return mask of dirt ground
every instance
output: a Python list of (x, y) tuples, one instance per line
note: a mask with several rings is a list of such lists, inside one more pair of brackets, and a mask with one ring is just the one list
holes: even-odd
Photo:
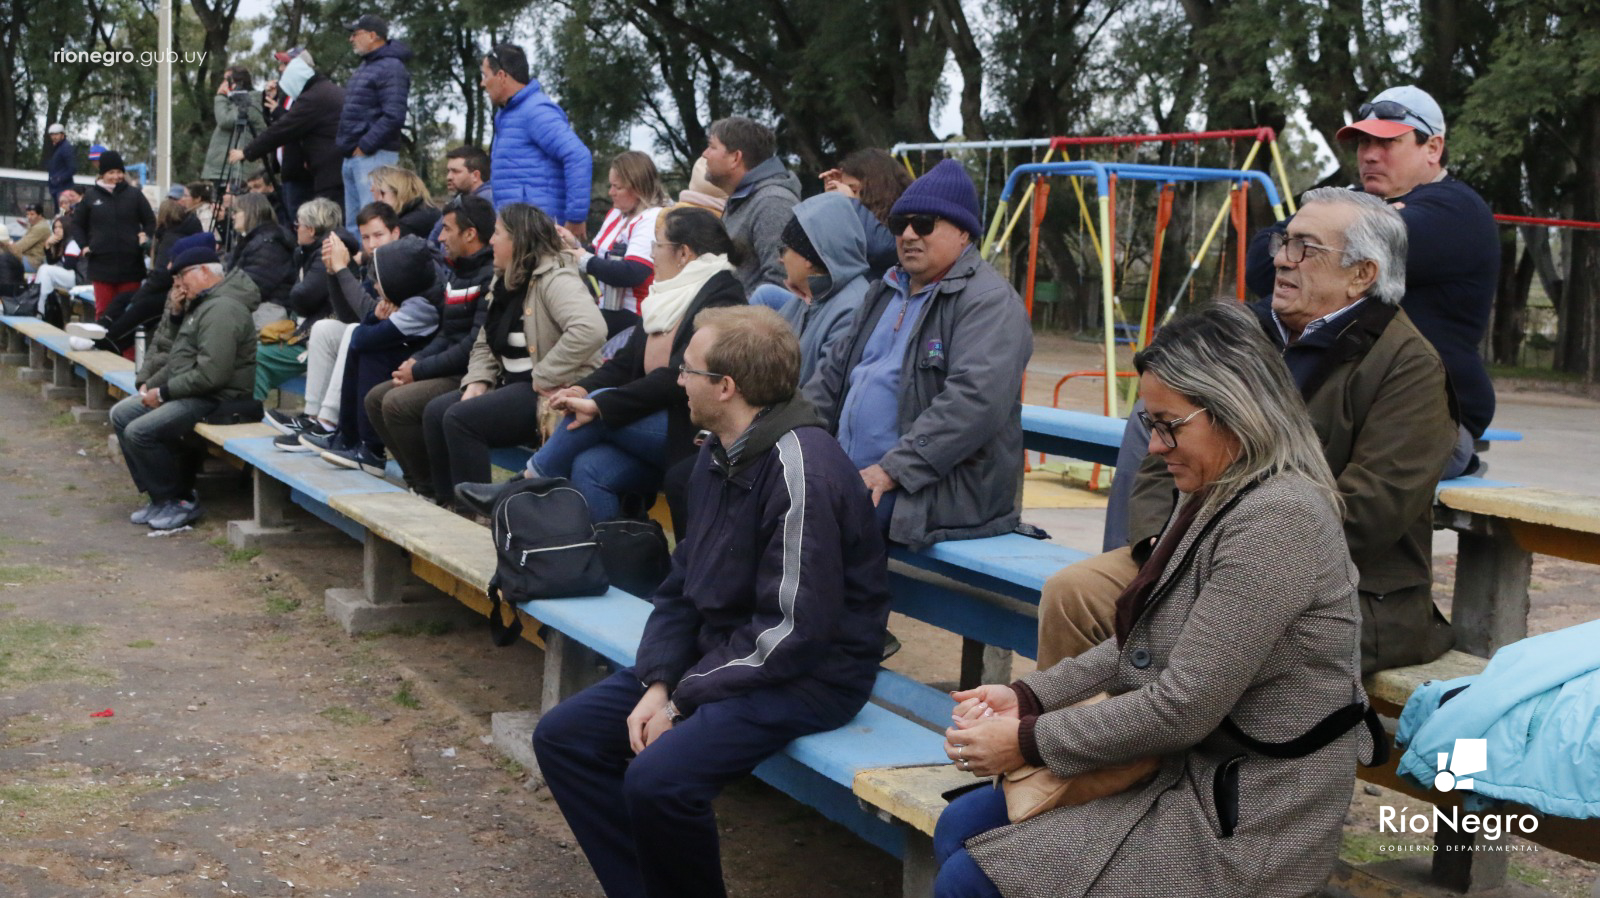
[[(359, 547), (330, 528), (325, 546), (297, 551), (234, 552), (223, 538), (226, 520), (249, 516), (249, 493), (240, 474), (215, 461), (199, 487), (209, 514), (194, 531), (155, 539), (125, 521), (136, 500), (124, 468), (107, 457), (105, 427), (73, 425), (64, 403), (47, 403), (5, 369), (0, 375), (0, 736), (0, 897), (17, 898), (118, 895), (246, 896), (599, 896), (598, 886), (549, 796), (488, 745), (489, 713), (537, 706), (541, 654), (528, 644), (494, 650), (480, 624), (352, 640), (322, 614), (323, 589), (359, 582)], [(899, 863), (781, 794), (752, 779), (730, 789), (718, 807), (730, 893), (779, 897), (899, 895)], [(1592, 566), (1538, 559), (1532, 627), (1537, 633), (1596, 617), (1600, 576)], [(907, 647), (892, 666), (935, 684), (955, 681), (959, 639), (897, 616), (891, 626)], [(1094, 366), (1098, 345), (1047, 335), (1039, 339), (1027, 399), (1046, 403), (1060, 374)], [(1597, 868), (1544, 851), (1514, 861), (1516, 876), (1575, 898), (1587, 896)], [(1347, 830), (1346, 855), (1362, 859), (1383, 856), (1370, 834), (1379, 803), (1407, 801), (1358, 787)], [(1079, 377), (1064, 388), (1062, 406), (1099, 411), (1100, 381)], [(1453, 566), (1439, 568), (1440, 594), (1448, 596)]]

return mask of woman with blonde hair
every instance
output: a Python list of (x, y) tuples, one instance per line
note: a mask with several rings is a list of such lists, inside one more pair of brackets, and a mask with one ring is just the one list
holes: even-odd
[(1031, 764), (1063, 779), (1135, 768), (1128, 788), (1029, 815), (988, 784), (951, 802), (935, 828), (936, 898), (1162, 895), (1239, 895), (1304, 898), (1320, 893), (1335, 860), (1362, 742), (1384, 737), (1362, 689), (1356, 570), (1344, 538), (1342, 503), (1315, 431), (1288, 370), (1249, 309), (1229, 300), (1166, 326), (1135, 359), (1151, 434), (1149, 452), (1165, 464), (1182, 499), (1148, 560), (1117, 602), (1114, 636), (1089, 651), (1006, 685), (986, 685), (959, 693), (945, 749), (958, 768), (982, 777), (1008, 774)]
[(426, 185), (414, 171), (402, 167), (385, 165), (373, 170), (369, 178), (374, 201), (386, 203), (392, 207), (399, 219), (402, 235), (414, 235), (427, 240), (441, 215), (440, 210), (431, 203)]
[(575, 253), (580, 271), (595, 278), (602, 286), (599, 306), (607, 324), (608, 337), (638, 323), (655, 271), (652, 250), (658, 215), (671, 201), (664, 188), (653, 160), (645, 153), (629, 150), (614, 157), (610, 166), (608, 192), (614, 206), (607, 214), (592, 245), (585, 248), (564, 228), (560, 232), (569, 250)]

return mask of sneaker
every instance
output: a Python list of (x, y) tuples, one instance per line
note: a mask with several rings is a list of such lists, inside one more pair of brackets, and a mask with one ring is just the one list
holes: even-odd
[(363, 445), (354, 448), (325, 451), (320, 455), (323, 460), (338, 466), (355, 469), (374, 476), (384, 477), (387, 462)]
[(144, 525), (148, 524), (150, 518), (159, 506), (153, 501), (138, 509), (130, 514), (129, 519), (130, 523), (134, 525)]
[(316, 433), (308, 431), (301, 432), (298, 437), (300, 443), (307, 448), (303, 451), (312, 451), (325, 452), (348, 448), (343, 443), (338, 432), (335, 430), (324, 433)]
[(108, 333), (106, 328), (98, 324), (81, 322), (72, 322), (67, 324), (64, 330), (69, 336), (87, 339), (91, 343), (96, 340), (103, 339)]
[(88, 338), (76, 336), (68, 336), (68, 342), (71, 349), (77, 351), (85, 351), (92, 350), (95, 345), (94, 340)]
[(275, 437), (273, 441), (274, 448), (280, 451), (295, 452), (305, 452), (320, 451), (302, 443), (299, 434), (286, 434)]
[(172, 530), (188, 525), (200, 518), (203, 512), (197, 501), (181, 500), (170, 500), (162, 504), (152, 513), (147, 522), (148, 526), (154, 530)]
[(267, 409), (261, 422), (286, 435), (297, 436), (302, 429), (301, 416), (294, 415), (275, 409)]
[(309, 415), (300, 415), (297, 419), (301, 432), (322, 436), (327, 436), (336, 432), (337, 428), (324, 424), (321, 420)]

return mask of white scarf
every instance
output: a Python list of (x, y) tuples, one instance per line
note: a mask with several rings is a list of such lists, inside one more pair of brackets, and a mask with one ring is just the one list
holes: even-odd
[(721, 271), (733, 271), (734, 267), (725, 255), (705, 254), (690, 261), (673, 278), (654, 281), (644, 303), (643, 326), (647, 334), (660, 334), (676, 328), (691, 302), (710, 278)]

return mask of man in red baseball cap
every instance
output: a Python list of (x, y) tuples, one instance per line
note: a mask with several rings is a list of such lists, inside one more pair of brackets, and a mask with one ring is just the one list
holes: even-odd
[[(1499, 234), (1491, 211), (1477, 192), (1447, 171), (1446, 124), (1440, 105), (1424, 90), (1407, 84), (1385, 90), (1358, 108), (1353, 121), (1335, 134), (1341, 145), (1354, 145), (1360, 184), (1355, 189), (1382, 197), (1399, 210), (1407, 225), (1409, 246), (1406, 263), (1406, 293), (1401, 305), (1418, 329), (1433, 344), (1445, 366), (1460, 408), (1458, 445), (1444, 473), (1445, 478), (1482, 471), (1473, 446), (1493, 419), (1496, 396), (1479, 350), (1487, 328), (1497, 286), (1500, 260)], [(1284, 230), (1280, 224), (1260, 230), (1252, 240), (1246, 280), (1258, 295), (1270, 295), (1275, 275), (1274, 258), (1268, 247), (1272, 232)]]

